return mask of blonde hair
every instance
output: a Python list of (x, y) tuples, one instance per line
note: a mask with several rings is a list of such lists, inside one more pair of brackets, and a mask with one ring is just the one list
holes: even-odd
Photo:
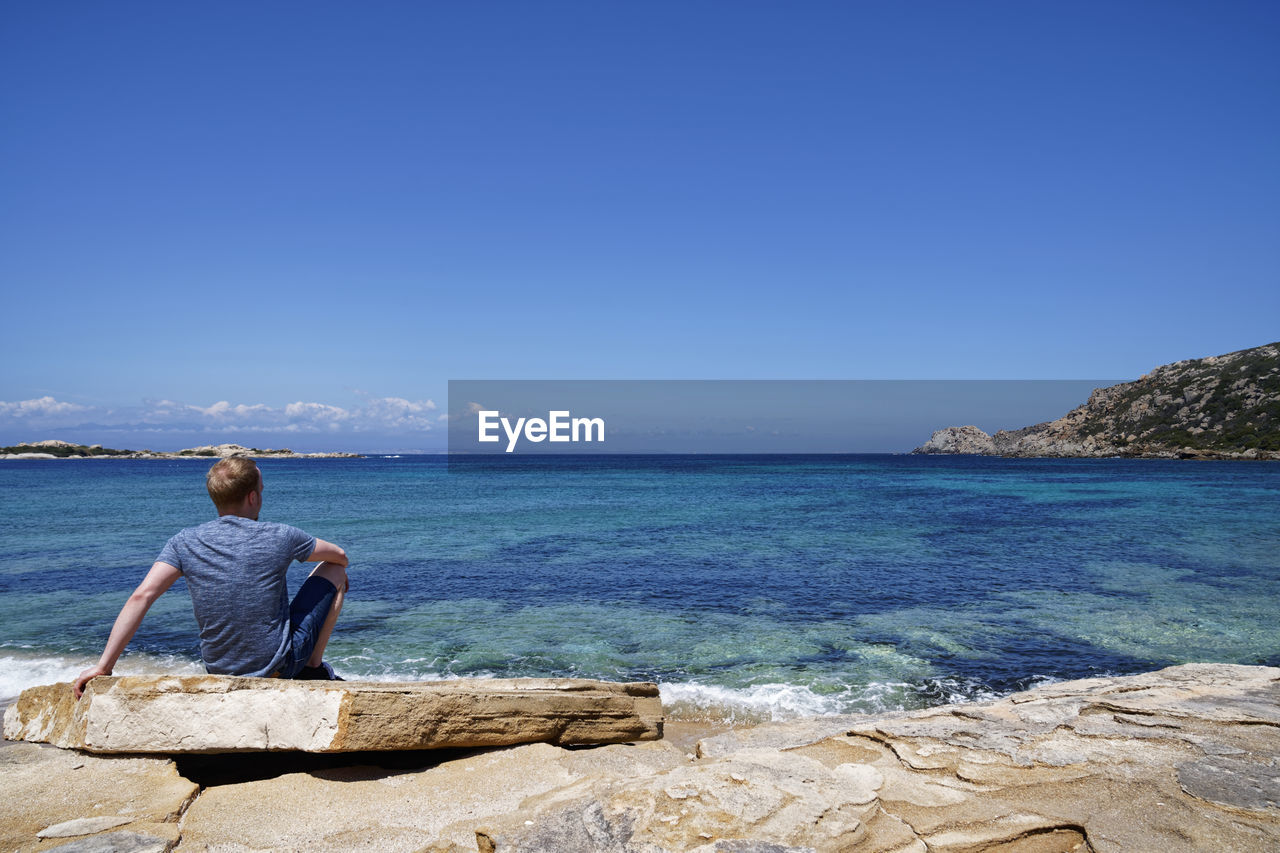
[(238, 456), (221, 459), (212, 465), (207, 474), (206, 479), (207, 490), (215, 506), (220, 509), (237, 506), (250, 494), (258, 489), (260, 472), (252, 458)]

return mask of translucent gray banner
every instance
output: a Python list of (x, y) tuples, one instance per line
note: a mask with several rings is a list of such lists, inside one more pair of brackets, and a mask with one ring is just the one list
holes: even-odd
[(1057, 418), (1085, 402), (1094, 388), (1115, 384), (1115, 380), (452, 380), (448, 382), (448, 447), (450, 454), (627, 454), (906, 453), (928, 441), (933, 431), (950, 426), (974, 425), (986, 431), (1014, 429)]

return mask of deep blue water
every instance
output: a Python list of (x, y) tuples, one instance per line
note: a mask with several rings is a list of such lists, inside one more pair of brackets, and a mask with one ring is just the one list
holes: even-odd
[[(970, 457), (854, 456), (565, 456), (372, 458), (357, 460), (264, 460), (264, 520), (286, 521), (346, 547), (352, 560), (352, 591), (329, 657), (347, 678), (550, 675), (657, 680), (676, 716), (754, 717), (907, 707), (1011, 691), (1043, 680), (1140, 671), (1189, 660), (1280, 664), (1280, 464), (1138, 460), (1013, 460)], [(0, 694), (74, 674), (97, 657), (119, 607), (173, 532), (215, 515), (202, 485), (207, 460), (0, 462)], [(199, 643), (181, 581), (151, 611), (117, 672), (196, 668)], [(308, 571), (299, 565), (290, 577), (294, 590)]]

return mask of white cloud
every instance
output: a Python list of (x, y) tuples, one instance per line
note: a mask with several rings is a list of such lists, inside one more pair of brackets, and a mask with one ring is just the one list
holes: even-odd
[(356, 410), (356, 415), (359, 422), (357, 428), (383, 428), (429, 430), (434, 419), (430, 415), (437, 407), (432, 400), (412, 401), (397, 397), (388, 397), (376, 398), (365, 394), (365, 404)]
[(32, 418), (56, 416), (71, 414), (78, 412), (87, 411), (89, 407), (57, 400), (51, 396), (46, 396), (39, 398), (14, 402), (0, 401), (0, 417)]
[(362, 404), (351, 409), (315, 401), (296, 401), (279, 408), (261, 404), (236, 404), (223, 400), (207, 406), (192, 405), (166, 400), (148, 403), (143, 418), (150, 423), (159, 421), (186, 428), (230, 428), (268, 432), (287, 432), (291, 433), (390, 430), (395, 431), (430, 430), (436, 405), (432, 400), (415, 401), (398, 397), (380, 397), (364, 394)]
[(97, 429), (111, 429), (184, 433), (210, 433), (253, 432), (303, 434), (405, 433), (428, 431), (435, 425), (437, 405), (432, 401), (361, 394), (361, 405), (347, 408), (318, 401), (297, 401), (281, 406), (220, 400), (207, 405), (197, 405), (168, 399), (144, 400), (140, 407), (93, 407), (58, 401), (51, 397), (15, 402), (0, 401), (0, 422), (70, 428), (85, 424)]
[(299, 401), (287, 405), (284, 410), (285, 416), (291, 419), (328, 421), (333, 423), (350, 419), (352, 414), (347, 410), (340, 407), (320, 403)]
[(205, 408), (201, 408), (197, 406), (188, 406), (187, 409), (198, 412), (210, 417), (222, 419), (234, 417), (240, 417), (271, 414), (275, 411), (268, 406), (261, 404), (247, 405), (243, 404), (233, 405), (224, 400)]
[(477, 415), (480, 411), (485, 410), (485, 406), (477, 402), (473, 401), (468, 403), (465, 411), (453, 414), (443, 413), (438, 416), (437, 420), (443, 422), (465, 419)]

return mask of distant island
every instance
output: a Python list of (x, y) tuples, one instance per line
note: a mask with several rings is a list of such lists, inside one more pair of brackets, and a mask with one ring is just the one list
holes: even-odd
[(172, 452), (145, 450), (137, 451), (133, 450), (106, 448), (99, 444), (85, 445), (54, 439), (35, 442), (26, 442), (12, 446), (0, 447), (0, 459), (87, 459), (92, 458), (143, 459), (218, 458), (234, 456), (248, 456), (258, 458), (363, 458), (361, 454), (339, 452), (297, 453), (289, 449), (269, 449), (247, 448), (237, 444), (209, 445)]
[(1228, 354), (1178, 362), (1159, 367), (1135, 381), (1094, 390), (1087, 402), (1056, 420), (990, 435), (975, 426), (948, 427), (934, 432), (929, 442), (911, 452), (918, 454), (966, 454), (1020, 457), (1106, 457), (1280, 460), (1280, 342)]

